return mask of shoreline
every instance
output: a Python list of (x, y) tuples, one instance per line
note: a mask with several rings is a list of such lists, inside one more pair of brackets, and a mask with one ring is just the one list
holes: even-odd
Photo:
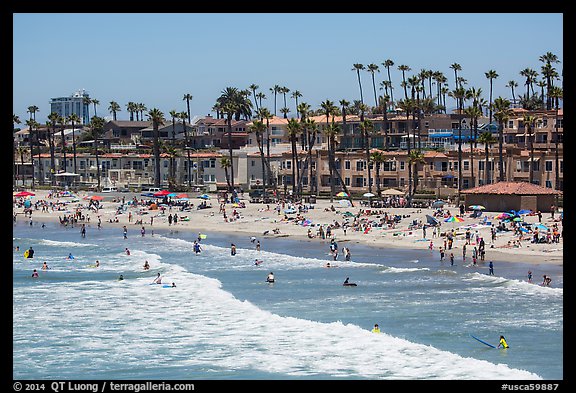
[[(167, 208), (163, 212), (138, 205), (129, 205), (125, 212), (117, 214), (121, 201), (114, 202), (112, 198), (121, 198), (125, 195), (107, 196), (101, 202), (103, 207), (96, 212), (87, 209), (89, 201), (85, 198), (89, 194), (83, 192), (77, 195), (79, 202), (70, 202), (74, 198), (61, 196), (48, 198), (48, 191), (41, 190), (31, 199), (32, 203), (40, 201), (56, 204), (61, 210), (52, 210), (49, 206), (48, 211), (42, 212), (40, 207), (32, 213), (32, 221), (59, 223), (59, 218), (79, 212), (86, 218), (75, 223), (79, 231), (82, 224), (96, 228), (99, 216), (102, 228), (113, 227), (122, 230), (124, 224), (130, 232), (140, 234), (142, 226), (147, 233), (155, 229), (197, 232), (214, 232), (233, 235), (242, 234), (262, 239), (282, 237), (299, 241), (318, 242), (324, 246), (331, 240), (317, 235), (320, 225), (324, 229), (337, 222), (341, 226), (332, 230), (332, 235), (338, 243), (359, 244), (383, 249), (391, 247), (418, 250), (428, 250), (429, 244), (433, 241), (433, 252), (439, 255), (438, 247), (443, 245), (445, 237), (433, 237), (433, 227), (426, 228), (426, 238), (421, 227), (410, 229), (412, 222), (427, 223), (426, 215), (432, 215), (438, 209), (426, 208), (380, 208), (372, 209), (360, 206), (342, 208), (335, 199), (333, 204), (328, 200), (319, 200), (306, 212), (302, 212), (300, 217), (310, 221), (310, 225), (306, 226), (295, 223), (297, 214), (285, 214), (283, 209), (288, 209), (288, 205), (278, 210), (276, 204), (254, 204), (242, 199), (246, 207), (234, 207), (229, 203), (225, 205), (226, 213), (229, 218), (236, 209), (238, 219), (226, 223), (214, 197), (209, 202), (212, 208), (196, 210), (200, 199), (190, 199), (194, 206), (190, 211), (180, 211), (177, 207)], [(512, 231), (497, 233), (496, 239), (492, 244), (489, 226), (479, 224), (484, 216), (494, 225), (500, 221), (494, 218), (501, 212), (484, 212), (480, 218), (468, 218), (468, 211), (463, 222), (445, 222), (439, 217), (441, 234), (454, 230), (456, 235), (451, 249), (446, 249), (446, 260), (452, 251), (457, 259), (462, 258), (462, 246), (466, 243), (465, 232), (467, 227), (486, 242), (486, 261), (495, 260), (533, 264), (548, 264), (563, 266), (563, 238), (557, 243), (531, 243), (529, 239), (521, 241), (522, 247), (507, 247), (508, 242), (516, 239)], [(347, 212), (357, 216), (361, 210), (365, 213), (357, 218), (362, 222), (379, 221), (385, 213), (402, 217), (392, 228), (372, 227), (367, 231), (358, 230), (348, 227), (345, 235), (342, 226), (345, 219), (342, 213)], [(542, 215), (542, 224), (550, 227), (556, 222), (562, 234), (562, 221), (553, 221), (549, 213)], [(16, 220), (30, 219), (24, 212), (24, 207), (17, 207), (13, 203), (13, 214)], [(188, 219), (169, 225), (167, 215), (175, 213)], [(538, 223), (538, 216), (523, 216), (526, 223)], [(473, 241), (467, 247), (466, 257), (470, 259), (474, 245)], [(455, 215), (459, 212), (455, 206), (443, 209)], [(148, 198), (136, 196), (137, 200), (147, 202)], [(308, 238), (308, 229), (316, 237)], [(355, 217), (349, 216), (349, 222), (353, 222)], [(135, 223), (142, 219), (142, 224)]]

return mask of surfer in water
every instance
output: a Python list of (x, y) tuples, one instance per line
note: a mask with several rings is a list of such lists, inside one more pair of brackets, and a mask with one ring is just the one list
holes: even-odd
[(504, 349), (510, 348), (509, 347), (504, 337), (501, 334), (499, 343), (497, 347), (499, 348), (502, 347)]
[(347, 277), (344, 282), (343, 285), (344, 286), (357, 286), (357, 284), (355, 283), (350, 283), (349, 281), (349, 277)]

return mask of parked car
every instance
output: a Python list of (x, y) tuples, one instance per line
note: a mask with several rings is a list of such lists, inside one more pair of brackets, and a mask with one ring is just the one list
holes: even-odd
[(103, 187), (101, 192), (105, 193), (118, 192), (118, 191), (117, 187)]

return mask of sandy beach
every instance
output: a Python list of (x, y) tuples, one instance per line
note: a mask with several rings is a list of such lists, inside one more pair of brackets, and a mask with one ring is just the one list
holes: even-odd
[[(150, 199), (136, 194), (112, 194), (104, 196), (97, 211), (89, 208), (91, 194), (83, 192), (73, 196), (49, 195), (49, 191), (35, 191), (35, 195), (30, 200), (32, 204), (32, 215), (25, 214), (25, 207), (18, 202), (24, 199), (14, 197), (13, 219), (37, 222), (58, 221), (62, 218), (76, 214), (80, 217), (76, 224), (79, 230), (82, 224), (91, 229), (97, 227), (99, 220), (102, 227), (127, 227), (127, 231), (139, 233), (143, 227), (147, 234), (155, 230), (187, 230), (202, 233), (218, 232), (223, 233), (244, 234), (261, 239), (269, 237), (287, 237), (297, 240), (322, 243), (328, 243), (330, 238), (322, 236), (319, 230), (333, 226), (331, 234), (341, 245), (358, 243), (378, 247), (399, 247), (409, 249), (428, 249), (432, 241), (434, 252), (438, 252), (450, 231), (454, 234), (452, 248), (446, 250), (446, 258), (453, 252), (456, 258), (461, 258), (463, 246), (466, 242), (466, 232), (469, 228), (473, 239), (467, 246), (466, 256), (470, 258), (478, 237), (485, 240), (486, 260), (503, 260), (514, 262), (563, 265), (563, 237), (556, 243), (531, 243), (532, 233), (524, 233), (520, 248), (511, 244), (520, 237), (511, 230), (497, 232), (496, 239), (492, 242), (491, 225), (497, 226), (500, 221), (497, 217), (501, 212), (483, 212), (479, 218), (471, 218), (468, 210), (460, 222), (444, 222), (449, 214), (455, 216), (459, 214), (458, 207), (446, 205), (442, 208), (443, 215), (435, 215), (440, 224), (440, 230), (435, 233), (433, 227), (427, 225), (425, 236), (423, 227), (427, 222), (427, 215), (433, 216), (439, 209), (425, 208), (368, 208), (355, 201), (355, 207), (343, 207), (338, 201), (320, 200), (313, 204), (303, 204), (307, 209), (298, 213), (298, 206), (255, 203), (250, 203), (246, 195), (237, 208), (229, 203), (225, 205), (226, 220), (215, 195), (207, 201), (208, 208), (197, 210), (202, 199), (192, 198), (188, 202), (194, 205), (191, 209), (182, 211), (177, 206), (152, 209), (146, 205)], [(562, 222), (558, 211), (553, 219), (550, 213), (543, 213), (540, 223), (551, 229), (555, 223), (562, 234)], [(376, 226), (385, 216), (396, 218), (393, 225)], [(538, 215), (522, 215), (526, 223), (535, 224), (539, 222)], [(169, 223), (168, 216), (178, 214), (179, 221)], [(293, 206), (297, 212), (284, 213)], [(128, 203), (134, 196), (139, 203)]]

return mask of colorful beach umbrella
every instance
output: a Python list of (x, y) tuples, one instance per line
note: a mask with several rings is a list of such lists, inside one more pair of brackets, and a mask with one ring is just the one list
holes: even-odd
[(14, 197), (22, 197), (35, 196), (35, 193), (34, 193), (27, 191), (23, 191), (13, 194)]
[(503, 212), (496, 216), (497, 219), (502, 219), (500, 220), (507, 219), (508, 219), (513, 216), (509, 213)]
[(481, 205), (471, 205), (470, 204), (469, 209), (474, 210), (485, 210), (485, 207)]
[(460, 217), (455, 216), (451, 216), (444, 220), (446, 222), (462, 222), (465, 220)]
[(337, 194), (335, 195), (338, 197), (348, 197), (348, 194), (342, 191)]

